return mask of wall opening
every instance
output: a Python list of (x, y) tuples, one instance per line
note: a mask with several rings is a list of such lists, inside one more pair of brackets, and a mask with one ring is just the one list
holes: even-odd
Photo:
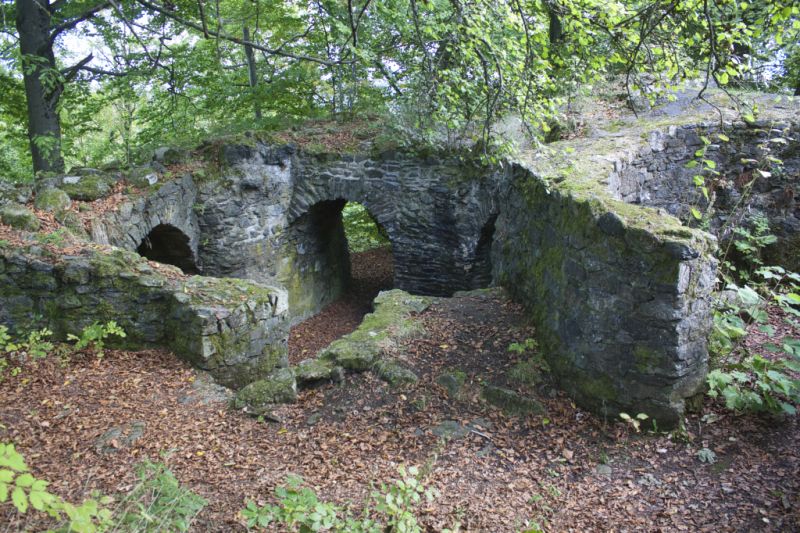
[(362, 204), (341, 200), (318, 202), (292, 225), (291, 237), (294, 247), (301, 252), (295, 255), (293, 272), (300, 274), (303, 284), (295, 285), (299, 295), (294, 299), (298, 303), (292, 311), (299, 316), (315, 315), (294, 326), (289, 337), (289, 361), (297, 362), (320, 350), (336, 339), (356, 329), (365, 314), (372, 311), (372, 302), (380, 291), (392, 289), (394, 280), (394, 264), (391, 245), (386, 232)]
[(347, 202), (343, 208), (342, 215), (349, 253), (351, 274), (348, 289), (349, 297), (366, 302), (362, 307), (368, 311), (372, 301), (379, 291), (391, 289), (394, 284), (394, 262), (391, 243), (387, 232), (375, 219), (365, 206), (356, 202)]
[(192, 251), (189, 237), (178, 228), (168, 224), (159, 224), (150, 231), (137, 248), (137, 253), (150, 260), (179, 267), (185, 274), (195, 274), (199, 273)]
[(498, 215), (494, 213), (488, 220), (481, 229), (476, 247), (472, 271), (471, 288), (484, 288), (489, 286), (492, 281), (492, 266), (491, 251), (494, 238), (496, 220)]

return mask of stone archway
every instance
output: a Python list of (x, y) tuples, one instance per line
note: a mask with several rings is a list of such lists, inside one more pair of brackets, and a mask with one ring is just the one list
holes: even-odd
[(156, 262), (178, 266), (185, 274), (195, 274), (199, 273), (196, 261), (190, 245), (190, 238), (178, 228), (169, 224), (158, 224), (143, 238), (136, 251), (142, 256)]
[[(283, 238), (280, 255), (284, 260), (278, 273), (278, 281), (289, 289), (290, 299), (290, 308), (293, 316), (299, 318), (309, 316), (328, 304), (334, 301), (346, 291), (351, 281), (351, 271), (350, 254), (342, 216), (342, 212), (348, 200), (341, 198), (330, 200), (321, 200), (308, 207), (306, 211), (292, 220), (287, 226)], [(392, 235), (365, 203), (359, 202), (365, 207), (375, 223), (384, 229), (391, 244), (394, 245)]]

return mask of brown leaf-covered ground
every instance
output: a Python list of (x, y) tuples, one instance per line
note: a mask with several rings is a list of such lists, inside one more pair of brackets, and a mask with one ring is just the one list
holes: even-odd
[[(519, 307), (498, 296), (442, 299), (420, 316), (429, 334), (404, 343), (396, 355), (421, 376), (418, 385), (394, 390), (368, 373), (348, 376), (344, 382), (301, 392), (298, 403), (274, 411), (281, 423), (265, 423), (229, 409), (224, 401), (208, 394), (203, 377), (166, 351), (108, 351), (102, 359), (86, 353), (62, 361), (55, 357), (24, 366), (22, 373), (0, 382), (0, 440), (16, 441), (37, 475), (52, 481), (51, 489), (76, 502), (97, 488), (111, 495), (129, 490), (135, 481), (134, 466), (145, 458), (164, 461), (181, 481), (210, 501), (194, 525), (196, 531), (243, 531), (238, 511), (249, 498), (261, 503), (271, 501), (273, 489), (291, 473), (302, 475), (323, 499), (360, 506), (372, 485), (394, 478), (398, 464), (430, 465), (429, 484), (440, 489), (441, 497), (421, 510), (422, 521), (431, 532), (459, 523), (468, 531), (516, 531), (537, 523), (552, 531), (800, 531), (800, 466), (797, 419), (766, 421), (729, 414), (707, 401), (703, 413), (690, 416), (684, 436), (637, 434), (614, 420), (603, 420), (580, 409), (546, 383), (537, 389), (548, 414), (521, 419), (506, 417), (478, 400), (479, 383), (503, 381), (503, 371), (524, 356), (508, 351), (508, 345), (533, 335)], [(330, 310), (328, 319), (292, 338), (293, 353), (311, 352), (330, 337), (353, 326), (338, 325), (339, 315)], [(460, 400), (451, 400), (435, 382), (442, 369), (460, 368), (468, 374), (467, 386)], [(111, 428), (134, 422), (144, 423), (142, 437), (126, 445), (125, 434), (99, 447), (98, 438)], [(474, 428), (463, 439), (443, 442), (430, 431), (446, 419)], [(12, 532), (25, 526), (7, 505), (0, 507), (0, 523)], [(695, 453), (705, 446), (715, 451), (718, 461), (711, 465), (699, 461)]]

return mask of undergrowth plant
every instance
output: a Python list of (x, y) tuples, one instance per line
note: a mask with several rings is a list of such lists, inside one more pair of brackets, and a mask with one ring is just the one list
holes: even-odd
[(114, 511), (115, 530), (153, 533), (167, 531), (188, 531), (198, 513), (207, 505), (207, 501), (179, 483), (172, 473), (164, 464), (146, 461), (137, 467), (138, 483), (120, 502)]
[[(740, 271), (724, 274), (728, 282), (726, 289), (727, 298), (721, 302), (714, 314), (713, 325), (709, 346), (716, 367), (708, 374), (709, 396), (723, 398), (727, 408), (739, 412), (758, 412), (776, 415), (783, 414), (795, 415), (800, 401), (800, 340), (788, 336), (766, 345), (763, 353), (751, 353), (743, 342), (747, 335), (748, 327), (754, 325), (763, 333), (771, 337), (776, 335), (775, 328), (770, 324), (766, 308), (771, 303), (780, 307), (785, 313), (785, 320), (795, 327), (800, 326), (797, 320), (800, 316), (800, 275), (776, 266), (762, 266), (744, 274)], [(762, 239), (754, 243), (748, 236), (740, 232), (739, 237), (748, 241), (737, 246), (751, 253), (751, 266), (759, 266), (760, 248), (771, 239)], [(747, 280), (747, 285), (736, 285), (735, 278)], [(753, 245), (754, 249), (745, 248)]]
[(17, 512), (24, 515), (31, 509), (45, 514), (64, 525), (60, 530), (78, 533), (91, 533), (108, 530), (111, 525), (112, 512), (105, 507), (111, 500), (106, 497), (94, 497), (86, 500), (79, 505), (73, 504), (54, 494), (47, 491), (48, 482), (37, 478), (31, 474), (23, 456), (17, 451), (12, 443), (0, 444), (0, 504), (12, 503)]
[[(714, 313), (712, 332), (709, 341), (713, 369), (707, 377), (708, 395), (724, 399), (726, 407), (737, 412), (761, 412), (773, 414), (795, 414), (800, 398), (800, 359), (797, 352), (797, 339), (785, 337), (770, 345), (761, 353), (751, 353), (744, 341), (750, 327), (756, 326), (764, 334), (775, 336), (775, 329), (769, 324), (768, 305), (778, 305), (795, 327), (800, 313), (800, 276), (777, 266), (764, 266), (763, 250), (778, 241), (771, 233), (768, 218), (756, 212), (745, 221), (735, 214), (747, 204), (757, 179), (770, 180), (783, 174), (783, 162), (773, 154), (775, 147), (788, 143), (784, 137), (771, 135), (758, 144), (758, 158), (742, 157), (741, 162), (747, 170), (741, 177), (750, 176), (749, 180), (740, 184), (740, 197), (730, 216), (717, 232), (725, 242), (720, 259), (720, 278), (725, 290)], [(700, 167), (693, 180), (707, 203), (704, 214), (696, 207), (691, 208), (692, 216), (704, 226), (709, 224), (714, 202), (713, 189), (725, 182), (715, 162), (706, 156), (713, 142), (707, 136), (701, 136), (702, 145), (695, 153), (695, 158), (688, 164), (688, 168)], [(716, 141), (727, 144), (731, 140), (722, 132), (716, 134)], [(754, 116), (743, 118), (752, 124)]]
[(18, 375), (21, 371), (21, 367), (19, 363), (28, 358), (35, 359), (40, 359), (46, 357), (55, 347), (48, 339), (53, 333), (47, 328), (30, 332), (23, 340), (13, 340), (9, 334), (7, 327), (0, 325), (0, 382), (4, 379), (7, 373), (13, 376)]
[(110, 336), (126, 337), (125, 331), (114, 321), (110, 321), (105, 324), (101, 324), (96, 322), (84, 328), (79, 336), (72, 334), (67, 334), (67, 339), (75, 342), (74, 349), (77, 351), (83, 350), (90, 347), (98, 357), (102, 357), (104, 353), (103, 350), (105, 345), (104, 341)]
[[(351, 509), (319, 500), (314, 490), (303, 486), (303, 479), (297, 476), (289, 476), (284, 486), (276, 488), (275, 493), (279, 503), (258, 506), (251, 500), (241, 512), (249, 528), (264, 528), (276, 526), (283, 530), (303, 533), (322, 531), (365, 533), (380, 533), (386, 531), (402, 533), (418, 533), (422, 531), (417, 515), (419, 507), (423, 502), (431, 502), (439, 494), (436, 489), (425, 486), (422, 475), (417, 467), (398, 467), (400, 478), (371, 492), (370, 497), (360, 516), (355, 516)], [(458, 531), (458, 525), (452, 530), (443, 531)]]
[(144, 462), (137, 468), (138, 482), (115, 506), (113, 498), (94, 492), (91, 497), (76, 505), (47, 490), (49, 483), (33, 476), (23, 457), (12, 443), (0, 444), (0, 504), (11, 504), (20, 515), (36, 512), (46, 515), (59, 525), (55, 530), (62, 532), (84, 533), (117, 532), (146, 533), (188, 531), (194, 519), (207, 503), (204, 499), (179, 484), (173, 474), (161, 463)]

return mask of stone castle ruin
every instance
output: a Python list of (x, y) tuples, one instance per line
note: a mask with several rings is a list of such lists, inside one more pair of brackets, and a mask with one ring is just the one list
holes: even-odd
[[(127, 332), (130, 346), (165, 346), (225, 384), (238, 388), (285, 367), (288, 326), (315, 313), (342, 294), (349, 280), (349, 260), (341, 213), (346, 201), (361, 202), (387, 234), (393, 248), (395, 287), (416, 295), (450, 296), (457, 291), (500, 285), (527, 308), (557, 381), (581, 404), (601, 413), (643, 412), (669, 426), (683, 413), (685, 399), (697, 393), (704, 384), (716, 265), (714, 235), (682, 224), (690, 206), (703, 204), (687, 164), (708, 139), (714, 139), (706, 154), (730, 180), (714, 191), (721, 205), (709, 229), (722, 227), (726, 216), (745, 216), (735, 211), (741, 178), (759, 162), (759, 145), (772, 138), (784, 138), (773, 154), (783, 160), (782, 182), (757, 181), (750, 209), (760, 209), (776, 219), (783, 249), (799, 249), (800, 217), (795, 199), (780, 204), (777, 194), (797, 185), (800, 162), (797, 121), (771, 120), (756, 124), (730, 123), (724, 130), (729, 143), (718, 142), (719, 122), (675, 124), (644, 135), (638, 130), (552, 144), (540, 151), (493, 167), (469, 163), (453, 156), (424, 156), (395, 152), (351, 154), (314, 154), (248, 136), (203, 145), (192, 164), (169, 179), (147, 168), (125, 177), (140, 187), (118, 207), (93, 220), (88, 236), (92, 243), (76, 254), (51, 257), (34, 244), (24, 249), (0, 248), (0, 323), (21, 330), (47, 325), (61, 337), (96, 321), (116, 320)], [(61, 177), (49, 184), (67, 191), (98, 176)], [(176, 266), (183, 272), (155, 267), (143, 258)]]

